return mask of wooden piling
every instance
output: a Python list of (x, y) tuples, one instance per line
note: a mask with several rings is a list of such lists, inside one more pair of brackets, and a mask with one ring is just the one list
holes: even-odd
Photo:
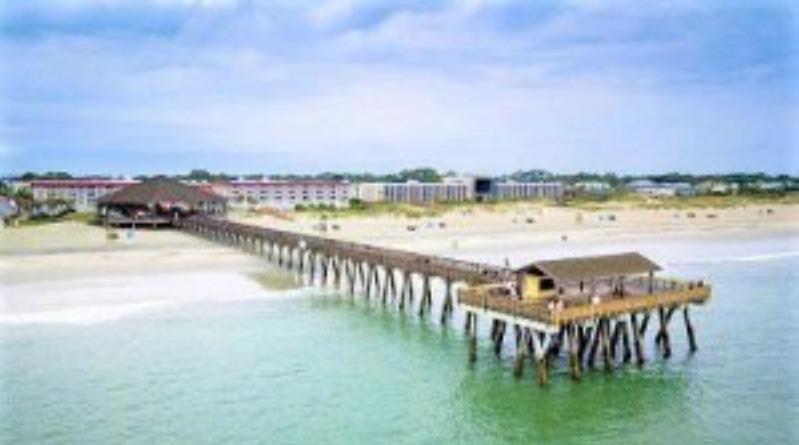
[(665, 310), (662, 306), (658, 308), (658, 314), (660, 322), (660, 344), (663, 350), (663, 358), (668, 359), (671, 355), (671, 351), (670, 340), (668, 330), (668, 322), (666, 318)]
[(580, 341), (577, 325), (570, 325), (567, 331), (569, 344), (570, 370), (571, 377), (575, 381), (579, 381), (581, 376), (581, 370), (582, 366), (580, 354)]
[(697, 351), (697, 346), (696, 342), (694, 329), (689, 316), (689, 309), (687, 304), (683, 308), (683, 314), (684, 322), (686, 329), (686, 333), (689, 344), (689, 351), (692, 353)]
[(513, 369), (513, 375), (517, 378), (522, 379), (524, 371), (525, 355), (526, 348), (524, 335), (525, 333), (518, 324), (514, 325), (515, 341), (515, 355)]
[[(639, 327), (636, 313), (634, 312), (629, 315), (629, 317), (632, 331), (633, 335), (633, 342), (637, 365), (640, 367), (645, 363), (645, 358), (643, 349), (642, 340), (646, 326), (644, 325)], [(648, 313), (647, 316), (648, 319)]]
[(471, 317), (472, 319), (470, 323), (469, 336), (469, 363), (475, 363), (477, 356), (477, 341), (476, 337), (477, 331), (477, 314), (472, 312), (468, 312), (466, 317)]

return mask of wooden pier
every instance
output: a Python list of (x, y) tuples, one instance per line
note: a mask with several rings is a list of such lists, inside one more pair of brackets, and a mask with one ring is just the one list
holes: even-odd
[(483, 314), (491, 321), (490, 338), (495, 356), (501, 357), (508, 328), (513, 329), (514, 374), (521, 378), (528, 357), (537, 365), (538, 380), (542, 385), (548, 382), (548, 370), (562, 353), (567, 353), (571, 377), (578, 381), (584, 369), (594, 368), (598, 352), (607, 371), (634, 358), (639, 367), (645, 363), (645, 339), (650, 319), (657, 317), (659, 324), (654, 336), (655, 346), (665, 359), (671, 356), (669, 325), (675, 313), (682, 312), (690, 353), (697, 350), (695, 331), (689, 316), (689, 306), (709, 301), (711, 289), (707, 283), (656, 278), (657, 265), (637, 254), (631, 254), (538, 262), (516, 271), (492, 265), (422, 254), (300, 233), (249, 225), (196, 215), (176, 223), (180, 229), (216, 242), (239, 247), (306, 276), (310, 283), (335, 287), (351, 294), (360, 292), (367, 298), (377, 297), (384, 304), (395, 304), (399, 310), (416, 311), (421, 317), (433, 313), (433, 279), (444, 283), (439, 314), (442, 325), (453, 315), (456, 298), (466, 313), (465, 327), (469, 340), (468, 361), (476, 360), (478, 315)]

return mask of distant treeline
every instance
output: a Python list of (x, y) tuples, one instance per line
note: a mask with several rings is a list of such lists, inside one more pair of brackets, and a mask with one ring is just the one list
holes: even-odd
[[(708, 181), (714, 181), (744, 185), (761, 182), (780, 182), (794, 185), (799, 181), (799, 177), (784, 174), (774, 175), (763, 173), (688, 174), (676, 172), (661, 174), (637, 175), (620, 175), (613, 173), (598, 173), (582, 172), (570, 174), (558, 174), (538, 169), (533, 169), (494, 176), (495, 179), (525, 182), (559, 181), (568, 184), (584, 182), (599, 182), (606, 183), (612, 187), (617, 187), (634, 180), (646, 179), (658, 183), (687, 183), (693, 185)], [(139, 175), (134, 178), (141, 180), (150, 178), (167, 176), (178, 179), (213, 182), (240, 179), (256, 180), (268, 178), (289, 180), (295, 179), (342, 180), (353, 182), (405, 182), (411, 180), (422, 182), (441, 182), (444, 177), (457, 175), (454, 171), (440, 172), (430, 166), (403, 170), (395, 173), (379, 174), (364, 172), (326, 172), (315, 174), (231, 174), (222, 172), (214, 173), (204, 169), (195, 169), (184, 175)], [(74, 177), (67, 172), (56, 171), (41, 173), (27, 172), (17, 178), (24, 180), (47, 179), (70, 179)], [(99, 178), (104, 176), (91, 176)]]

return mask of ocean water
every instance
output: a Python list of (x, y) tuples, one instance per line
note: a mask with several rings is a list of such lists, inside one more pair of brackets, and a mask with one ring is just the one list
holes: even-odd
[[(662, 260), (669, 272), (712, 280), (715, 298), (709, 306), (692, 311), (700, 349), (695, 355), (688, 355), (681, 318), (675, 316), (673, 327), (674, 356), (667, 362), (654, 357), (651, 335), (647, 340), (649, 361), (643, 369), (622, 366), (610, 374), (597, 370), (573, 384), (563, 363), (556, 366), (548, 388), (538, 388), (531, 364), (520, 381), (511, 376), (510, 348), (501, 359), (493, 358), (483, 332), (477, 364), (469, 366), (461, 312), (444, 328), (435, 316), (421, 320), (416, 314), (323, 289), (272, 289), (262, 286), (244, 298), (196, 298), (183, 304), (141, 307), (106, 318), (97, 317), (97, 303), (86, 302), (88, 318), (75, 323), (76, 307), (67, 316), (0, 319), (0, 444), (458, 444), (585, 443), (708, 444), (797, 443), (799, 419), (797, 392), (799, 346), (797, 322), (799, 258), (792, 233), (767, 237), (710, 237), (647, 241), (631, 244), (604, 243), (543, 246), (539, 252), (492, 252), (465, 257), (495, 261), (590, 251), (640, 250)], [(285, 273), (264, 265), (263, 275), (285, 278)]]

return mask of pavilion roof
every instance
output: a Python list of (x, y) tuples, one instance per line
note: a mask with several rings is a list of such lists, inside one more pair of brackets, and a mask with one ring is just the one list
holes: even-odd
[(125, 187), (115, 192), (102, 197), (97, 201), (102, 204), (150, 205), (160, 202), (180, 202), (194, 206), (201, 203), (216, 202), (225, 202), (224, 198), (207, 190), (194, 186), (184, 184), (176, 180), (163, 178), (158, 178)]
[(619, 254), (580, 257), (552, 260), (536, 261), (517, 270), (521, 272), (532, 272), (537, 271), (542, 274), (559, 281), (574, 281), (642, 274), (661, 270), (660, 266), (653, 261), (637, 252), (630, 252)]

